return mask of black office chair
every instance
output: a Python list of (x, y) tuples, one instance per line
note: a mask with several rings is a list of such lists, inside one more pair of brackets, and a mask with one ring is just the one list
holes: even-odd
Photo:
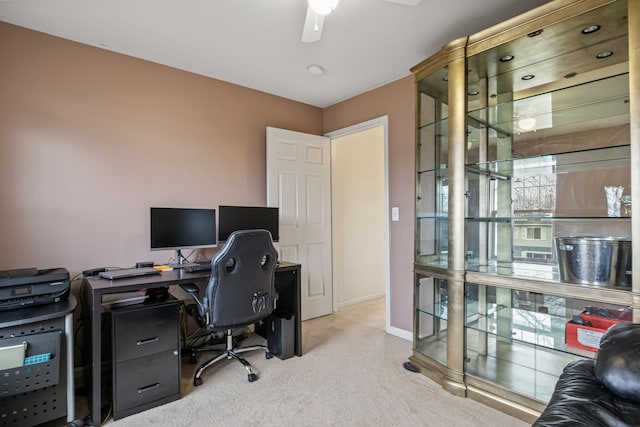
[(274, 284), (274, 277), (277, 260), (277, 252), (273, 245), (271, 234), (265, 230), (243, 230), (232, 233), (222, 249), (214, 257), (211, 262), (211, 275), (206, 289), (204, 298), (200, 298), (198, 286), (192, 283), (180, 286), (194, 298), (197, 313), (194, 317), (200, 325), (211, 331), (224, 331), (226, 348), (223, 353), (200, 365), (195, 372), (193, 383), (196, 387), (202, 384), (201, 375), (206, 368), (224, 359), (236, 359), (247, 369), (249, 382), (255, 381), (257, 377), (248, 361), (237, 354), (254, 350), (264, 350), (267, 359), (273, 357), (266, 345), (235, 348), (232, 328), (245, 327), (253, 324), (267, 317), (274, 310), (276, 295)]

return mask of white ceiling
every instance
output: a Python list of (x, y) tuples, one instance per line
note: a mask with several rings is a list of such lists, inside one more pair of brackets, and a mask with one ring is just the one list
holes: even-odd
[[(306, 0), (0, 0), (0, 20), (71, 40), (222, 80), (319, 107), (325, 107), (409, 75), (410, 68), (437, 51), (445, 44), (459, 37), (471, 34), (547, 2), (547, 0), (423, 0), (416, 6), (407, 6), (382, 0), (341, 0), (336, 10), (325, 18), (321, 41), (303, 44), (301, 37), (307, 7)], [(320, 64), (326, 71), (323, 76), (307, 74), (306, 68), (312, 64)]]

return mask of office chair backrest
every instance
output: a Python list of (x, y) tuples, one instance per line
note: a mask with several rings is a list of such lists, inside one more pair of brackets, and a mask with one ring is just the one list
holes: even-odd
[(209, 325), (216, 328), (225, 328), (251, 324), (268, 316), (274, 308), (275, 291), (274, 284), (274, 277), (277, 260), (277, 252), (273, 245), (271, 234), (265, 230), (242, 230), (232, 233), (221, 251), (212, 259), (211, 276), (206, 291), (205, 304), (209, 306)]

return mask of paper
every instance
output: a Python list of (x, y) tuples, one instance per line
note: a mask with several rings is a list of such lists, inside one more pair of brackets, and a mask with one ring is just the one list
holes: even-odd
[(27, 342), (22, 342), (22, 343), (14, 345), (4, 347), (0, 347), (0, 370), (10, 369), (23, 366), (24, 364), (25, 355), (27, 346)]

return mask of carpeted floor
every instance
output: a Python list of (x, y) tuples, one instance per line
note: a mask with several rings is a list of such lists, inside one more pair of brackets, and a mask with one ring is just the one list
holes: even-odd
[(202, 385), (194, 389), (190, 376), (196, 365), (183, 364), (183, 399), (116, 421), (110, 420), (106, 425), (114, 427), (137, 426), (283, 426), (445, 426), (449, 427), (496, 426), (524, 427), (528, 424), (469, 399), (453, 396), (422, 375), (406, 371), (402, 365), (411, 353), (411, 342), (384, 333), (384, 298), (343, 308), (336, 314), (303, 322), (303, 356), (282, 360), (275, 358), (266, 360), (261, 352), (245, 353), (260, 375), (256, 382), (248, 383), (245, 369), (236, 361), (227, 361), (205, 372)]

